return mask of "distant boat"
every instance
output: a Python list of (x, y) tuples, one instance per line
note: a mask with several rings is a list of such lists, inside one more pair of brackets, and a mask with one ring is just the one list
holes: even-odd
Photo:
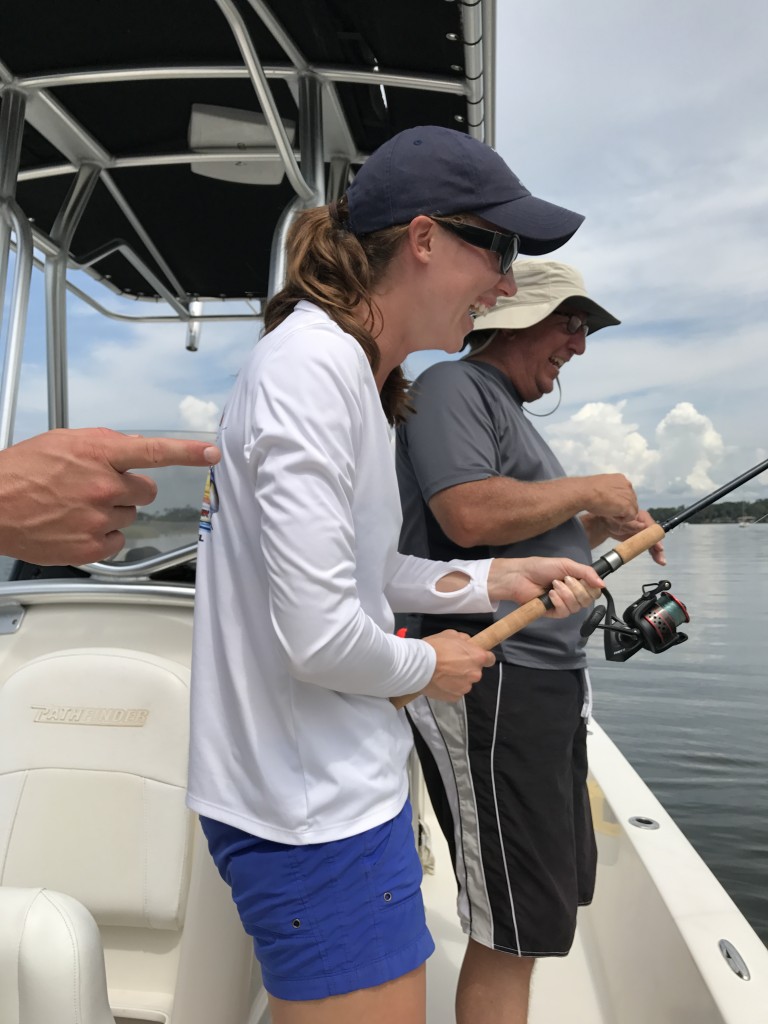
[(756, 517), (749, 515), (742, 515), (737, 518), (737, 522), (740, 527), (745, 527), (755, 522), (756, 521)]

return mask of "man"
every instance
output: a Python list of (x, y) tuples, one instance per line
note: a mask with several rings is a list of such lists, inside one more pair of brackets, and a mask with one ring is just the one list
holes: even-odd
[(0, 478), (3, 495), (3, 514), (0, 523), (0, 554), (39, 564), (84, 564), (114, 556), (125, 544), (121, 530), (135, 520), (138, 506), (152, 503), (158, 488), (151, 478), (126, 471), (135, 468), (159, 468), (173, 465), (204, 466), (218, 462), (221, 454), (216, 446), (200, 441), (132, 436), (101, 428), (55, 429), (0, 450)]
[[(586, 719), (591, 701), (584, 646), (579, 632), (585, 613), (560, 622), (542, 619), (499, 645), (499, 661), (459, 704), (440, 706), (422, 698), (408, 706), (430, 794), (452, 852), (459, 888), (459, 914), (469, 939), (456, 999), (457, 1024), (525, 1024), (534, 958), (566, 955), (573, 941), (577, 906), (591, 902), (595, 871), (595, 849), (586, 784)], [(588, 563), (592, 548), (609, 538), (625, 539), (653, 521), (638, 506), (632, 484), (619, 473), (568, 478), (549, 447), (527, 419), (522, 405), (550, 392), (566, 362), (585, 351), (587, 334), (620, 322), (587, 295), (582, 277), (571, 267), (553, 261), (529, 260), (514, 264), (517, 293), (476, 320), (467, 358), (432, 365), (412, 387), (414, 412), (398, 432), (397, 461), (404, 520), (400, 550), (439, 559), (558, 554)], [(450, 627), (472, 634), (489, 625), (490, 617), (409, 617), (408, 635), (424, 635)], [(657, 562), (665, 564), (661, 546), (650, 551)], [(502, 617), (511, 607), (502, 603), (494, 617)]]

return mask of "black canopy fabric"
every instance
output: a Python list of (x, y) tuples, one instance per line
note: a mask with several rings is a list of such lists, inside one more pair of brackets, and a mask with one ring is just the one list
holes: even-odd
[[(145, 68), (214, 67), (243, 68), (243, 58), (225, 17), (214, 0), (138, 0), (106, 3), (102, 0), (27, 0), (0, 5), (0, 63), (6, 85), (18, 84), (31, 98), (39, 88), (35, 80), (71, 72)], [(182, 298), (266, 296), (270, 251), (275, 224), (295, 192), (285, 176), (279, 185), (246, 185), (193, 174), (188, 164), (112, 168), (110, 177), (183, 290)], [(266, 5), (310, 65), (428, 75), (464, 83), (463, 4), (449, 0), (269, 0)], [(209, 104), (259, 113), (256, 91), (247, 77), (201, 77), (45, 85), (45, 92), (112, 158), (188, 152), (188, 129), (192, 104)], [(387, 88), (385, 98), (377, 85), (339, 82), (335, 88), (356, 151), (364, 156), (401, 129), (428, 122), (464, 130), (473, 115), (465, 95), (406, 87)], [(40, 232), (49, 233), (73, 180), (74, 172), (24, 179), (24, 173), (71, 162), (66, 152), (30, 123), (25, 125), (16, 200)], [(99, 182), (74, 236), (70, 252), (79, 263), (118, 240), (126, 243), (175, 295), (179, 291), (104, 183)], [(141, 273), (120, 254), (96, 261), (91, 271), (125, 294), (154, 297), (156, 293)], [(289, 67), (288, 57), (247, 0), (234, 0), (264, 66)], [(284, 79), (270, 77), (269, 86), (281, 118), (298, 122), (295, 94)]]

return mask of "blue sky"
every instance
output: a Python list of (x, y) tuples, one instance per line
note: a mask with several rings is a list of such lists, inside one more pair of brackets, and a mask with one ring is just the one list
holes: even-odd
[[(768, 376), (764, 361), (768, 323), (768, 8), (751, 0), (734, 0), (726, 5), (708, 0), (645, 0), (641, 5), (604, 0), (538, 0), (534, 5), (499, 2), (496, 147), (533, 193), (584, 213), (587, 219), (572, 240), (552, 257), (579, 267), (593, 296), (623, 322), (589, 339), (586, 354), (561, 371), (562, 403), (553, 417), (536, 421), (571, 474), (620, 470), (633, 479), (646, 504), (687, 503), (768, 457)], [(768, 495), (768, 473), (738, 492), (746, 498)], [(556, 403), (548, 396), (534, 407), (544, 413)]]
[[(594, 297), (624, 322), (589, 339), (587, 353), (563, 368), (563, 402), (553, 416), (536, 421), (570, 473), (626, 472), (646, 504), (686, 504), (768, 456), (768, 407), (764, 361), (768, 318), (768, 8), (751, 0), (731, 0), (726, 6), (709, 0), (646, 0), (641, 6), (608, 0), (541, 0), (527, 5), (498, 0), (497, 149), (533, 193), (586, 214), (584, 226), (555, 257), (579, 266)], [(206, 325), (198, 354), (185, 352), (183, 327), (134, 326), (103, 319), (82, 303), (72, 301), (69, 316), (71, 425), (103, 424), (121, 429), (213, 429), (238, 367), (256, 338), (256, 328), (242, 325)], [(30, 314), (16, 438), (45, 429), (44, 322), (37, 302)], [(744, 498), (768, 496), (768, 473), (739, 492)], [(410, 361), (412, 374), (441, 354), (428, 352)], [(108, 298), (109, 305), (136, 312), (136, 304)], [(33, 301), (42, 296), (42, 277), (36, 272)], [(555, 404), (547, 397), (537, 405), (542, 413)]]

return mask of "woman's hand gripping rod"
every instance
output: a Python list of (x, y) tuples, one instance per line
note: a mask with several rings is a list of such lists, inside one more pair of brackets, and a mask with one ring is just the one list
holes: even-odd
[[(505, 639), (513, 635), (543, 616), (553, 606), (547, 594), (543, 594), (522, 605), (509, 614), (472, 637), (472, 642), (486, 650), (490, 650)], [(622, 565), (649, 549), (663, 538), (666, 532), (663, 526), (654, 524), (621, 543), (594, 562), (593, 567), (601, 578), (608, 576)], [(390, 698), (391, 702), (398, 710), (419, 696), (419, 692)], [(587, 588), (592, 597), (598, 598), (601, 592), (594, 588)]]

